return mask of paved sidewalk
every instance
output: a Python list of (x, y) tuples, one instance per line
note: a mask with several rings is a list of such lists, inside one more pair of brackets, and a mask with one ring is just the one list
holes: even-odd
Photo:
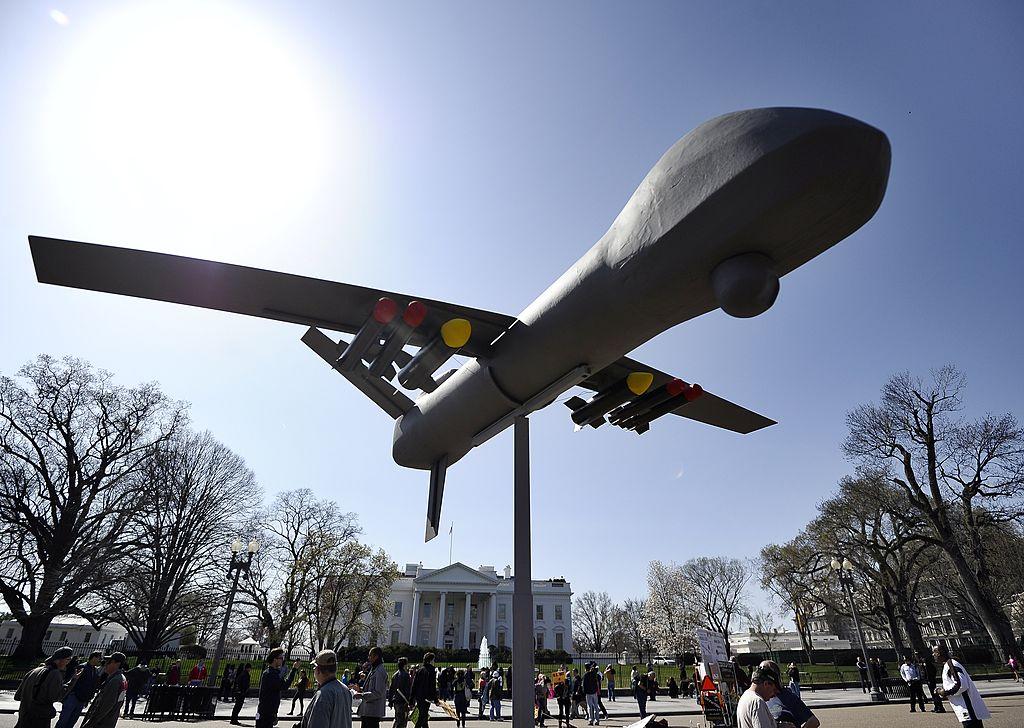
[[(871, 705), (869, 697), (858, 688), (803, 691), (800, 697), (813, 709), (825, 709)], [(665, 716), (698, 715), (700, 711), (693, 698), (672, 699), (660, 695), (657, 700), (648, 702), (647, 709), (649, 713)], [(616, 701), (603, 700), (610, 718), (628, 723), (640, 718), (636, 702), (620, 695)], [(1015, 683), (1011, 680), (994, 680), (977, 684), (982, 696), (1024, 696), (1024, 684)], [(0, 714), (16, 712), (18, 704), (13, 699), (13, 691), (1, 691), (0, 696)], [(257, 698), (250, 698), (245, 701), (240, 718), (245, 721), (253, 721), (256, 712)], [(287, 698), (282, 701), (279, 717), (281, 723), (298, 720), (298, 703), (295, 716), (289, 716), (288, 711), (291, 707), (291, 699)], [(234, 703), (218, 702), (215, 713), (215, 719), (228, 720)], [(434, 707), (431, 712), (431, 720), (451, 720), (441, 709)], [(502, 716), (507, 719), (511, 714), (511, 701), (505, 700), (502, 706)], [(477, 704), (475, 700), (471, 706), (470, 719), (477, 717)], [(557, 714), (557, 705), (554, 700), (549, 700), (549, 708)], [(908, 699), (890, 701), (895, 705), (908, 705)], [(145, 698), (138, 702), (138, 713), (145, 708)], [(393, 717), (389, 710), (388, 719)]]
[[(891, 704), (887, 705), (866, 705), (828, 709), (827, 714), (819, 713), (825, 728), (955, 728), (959, 728), (952, 714), (910, 713), (906, 705)], [(991, 720), (985, 720), (985, 728), (1021, 728), (1024, 724), (1024, 695), (988, 697), (986, 702), (993, 715)], [(701, 716), (691, 715), (666, 715), (670, 728), (707, 728)], [(614, 717), (601, 722), (602, 728), (626, 728), (635, 721), (636, 717)], [(135, 720), (120, 719), (116, 728), (154, 728), (154, 723)], [(159, 723), (159, 728), (197, 728), (197, 722), (168, 722)], [(14, 728), (16, 715), (0, 714), (0, 728)], [(495, 728), (495, 724), (471, 719), (472, 728)], [(579, 720), (573, 722), (573, 728), (586, 728), (586, 724)], [(549, 721), (546, 728), (557, 728), (556, 722)], [(248, 728), (252, 728), (251, 719), (242, 724)], [(504, 726), (511, 728), (511, 721), (505, 721)], [(281, 722), (286, 728), (294, 724)], [(390, 728), (390, 723), (385, 723), (382, 728)], [(354, 727), (358, 728), (358, 721), (354, 721)]]

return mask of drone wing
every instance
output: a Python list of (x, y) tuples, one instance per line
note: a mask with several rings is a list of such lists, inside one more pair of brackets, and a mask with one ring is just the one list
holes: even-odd
[[(660, 414), (669, 413), (742, 434), (748, 434), (777, 423), (770, 419), (704, 390), (701, 395), (689, 401), (682, 397), (677, 398), (679, 405)], [(645, 372), (654, 375), (648, 390), (653, 398), (655, 390), (674, 380), (672, 376), (627, 357), (623, 357), (585, 380), (580, 386), (599, 392), (611, 391), (631, 374)], [(643, 426), (638, 432), (647, 431)], [(671, 406), (666, 404), (662, 408)]]
[(464, 318), (472, 323), (472, 337), (460, 350), (470, 356), (486, 355), (494, 339), (514, 321), (514, 317), (444, 302), (360, 286), (212, 261), (174, 255), (34, 236), (29, 239), (38, 280), (45, 283), (189, 305), (313, 326), (355, 335), (380, 297), (390, 297), (402, 309), (415, 299), (426, 306), (426, 317), (413, 333), (408, 344), (424, 346), (445, 322), (453, 318)]

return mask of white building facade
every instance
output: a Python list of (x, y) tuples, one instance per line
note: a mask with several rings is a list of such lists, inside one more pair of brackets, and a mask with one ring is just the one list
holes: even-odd
[[(384, 639), (392, 644), (404, 643), (440, 649), (477, 649), (485, 635), (491, 645), (512, 646), (512, 599), (514, 580), (508, 567), (499, 575), (492, 566), (480, 566), (477, 570), (457, 562), (439, 569), (428, 569), (416, 564), (408, 564), (402, 576), (392, 584), (390, 607), (384, 621)], [(571, 631), (571, 587), (564, 578), (532, 581), (535, 648), (573, 651)]]
[[(746, 632), (734, 633), (729, 635), (730, 646), (733, 653), (738, 654), (765, 653), (769, 651), (766, 639), (771, 642), (771, 651), (801, 650), (802, 646), (799, 634), (794, 631), (784, 631), (762, 637), (751, 629)], [(812, 632), (811, 637), (811, 643), (814, 650), (846, 650), (851, 648), (850, 641), (832, 633)]]

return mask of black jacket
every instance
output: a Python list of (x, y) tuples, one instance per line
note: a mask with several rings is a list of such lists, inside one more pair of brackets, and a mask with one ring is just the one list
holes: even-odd
[(411, 680), (408, 671), (404, 670), (397, 670), (392, 677), (388, 692), (388, 700), (389, 704), (407, 705), (411, 699)]
[(411, 698), (415, 701), (437, 702), (438, 698), (437, 681), (435, 667), (431, 664), (425, 664), (418, 670), (413, 682), (411, 690), (412, 693)]
[(249, 670), (243, 670), (239, 669), (236, 673), (233, 682), (233, 692), (237, 695), (245, 695), (249, 690), (251, 683), (251, 675)]
[(286, 668), (276, 669), (269, 667), (262, 673), (259, 689), (259, 699), (257, 712), (262, 716), (276, 716), (281, 701), (282, 693), (289, 688), (295, 676), (295, 670), (289, 670), (286, 681), (280, 672)]

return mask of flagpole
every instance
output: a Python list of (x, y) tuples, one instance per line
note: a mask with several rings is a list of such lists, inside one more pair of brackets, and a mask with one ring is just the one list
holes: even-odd
[(450, 538), (449, 555), (449, 566), (453, 563), (452, 555), (453, 529), (454, 525), (453, 522), (450, 526), (450, 530), (449, 534)]

